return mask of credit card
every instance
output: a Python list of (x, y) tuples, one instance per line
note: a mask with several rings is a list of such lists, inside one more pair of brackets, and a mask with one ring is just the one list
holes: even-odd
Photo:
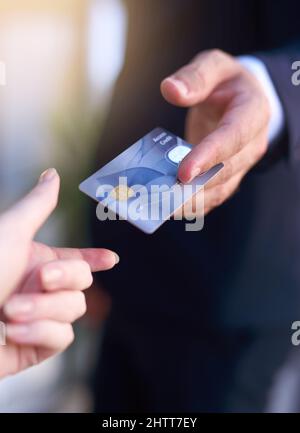
[(128, 148), (107, 164), (81, 183), (79, 189), (98, 202), (97, 215), (100, 220), (109, 219), (125, 219), (146, 233), (150, 234), (154, 232), (180, 208), (210, 180), (225, 166), (221, 163), (195, 178), (191, 183), (182, 185), (178, 180), (177, 173), (180, 162), (191, 150), (193, 146), (162, 127), (157, 127)]

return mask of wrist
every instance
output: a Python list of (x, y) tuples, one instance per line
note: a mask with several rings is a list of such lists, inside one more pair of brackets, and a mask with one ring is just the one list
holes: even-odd
[(269, 145), (278, 137), (284, 128), (285, 120), (282, 104), (266, 67), (262, 61), (257, 58), (253, 56), (242, 56), (238, 58), (239, 63), (246, 69), (255, 76), (255, 78), (259, 81), (267, 99), (269, 102), (270, 112), (270, 116), (268, 132), (268, 139)]

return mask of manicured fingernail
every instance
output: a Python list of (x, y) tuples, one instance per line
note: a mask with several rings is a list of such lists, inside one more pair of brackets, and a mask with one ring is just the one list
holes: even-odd
[(16, 325), (8, 324), (6, 328), (7, 337), (10, 338), (20, 338), (27, 335), (29, 331), (29, 327), (26, 325)]
[(114, 253), (115, 257), (115, 264), (118, 264), (120, 261), (120, 256), (119, 258), (118, 254)]
[(57, 174), (57, 172), (55, 168), (50, 168), (46, 170), (40, 175), (39, 182), (39, 183), (51, 181)]
[(32, 301), (26, 300), (16, 299), (12, 299), (12, 300), (7, 302), (7, 303), (4, 307), (4, 311), (6, 315), (10, 317), (13, 316), (25, 314), (28, 314), (32, 312), (34, 308), (34, 305)]
[(58, 286), (61, 281), (63, 275), (63, 271), (59, 268), (45, 268), (42, 272), (42, 280), (44, 284), (47, 288), (55, 288)]
[(168, 76), (167, 81), (172, 82), (173, 86), (174, 84), (175, 86), (181, 94), (182, 95), (187, 95), (189, 91), (185, 83), (182, 81), (174, 77), (169, 77)]

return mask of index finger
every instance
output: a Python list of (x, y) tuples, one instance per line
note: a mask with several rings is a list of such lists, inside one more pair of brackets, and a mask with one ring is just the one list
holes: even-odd
[(246, 95), (237, 97), (232, 105), (228, 107), (216, 130), (207, 136), (198, 144), (194, 146), (192, 150), (184, 159), (179, 166), (178, 175), (179, 179), (183, 182), (189, 182), (202, 173), (208, 170), (217, 164), (222, 162), (228, 159), (238, 152), (257, 135), (259, 134), (266, 123), (266, 118), (259, 108), (261, 108), (260, 99), (256, 97), (249, 99)]
[(42, 263), (62, 259), (78, 259), (86, 261), (89, 265), (92, 272), (102, 271), (110, 269), (120, 261), (118, 254), (110, 250), (102, 248), (63, 248), (51, 247), (41, 243), (35, 242), (32, 245), (32, 257), (31, 255), (32, 268)]
[(84, 249), (68, 248), (53, 248), (56, 254), (58, 259), (81, 259), (87, 262), (90, 267), (92, 272), (108, 270), (115, 266), (120, 260), (119, 256), (114, 252), (110, 250), (102, 248), (88, 248)]

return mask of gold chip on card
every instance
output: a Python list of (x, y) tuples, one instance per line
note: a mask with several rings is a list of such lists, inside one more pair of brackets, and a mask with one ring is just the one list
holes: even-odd
[(134, 190), (126, 185), (117, 185), (111, 192), (111, 197), (115, 200), (121, 201), (125, 201), (134, 196)]

